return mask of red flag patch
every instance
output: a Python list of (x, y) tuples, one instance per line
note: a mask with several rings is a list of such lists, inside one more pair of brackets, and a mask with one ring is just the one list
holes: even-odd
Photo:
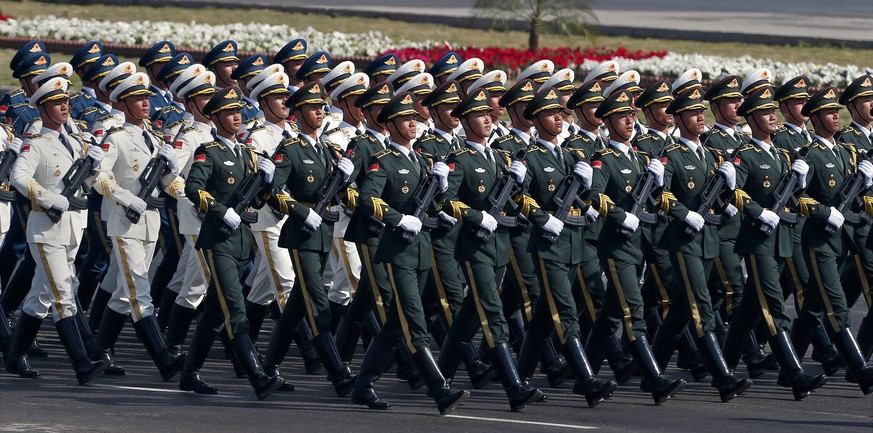
[(283, 161), (283, 156), (280, 154), (278, 154), (273, 158), (274, 162), (278, 163), (282, 163)]
[(194, 162), (205, 162), (206, 158), (206, 155), (204, 154), (199, 154), (194, 156)]
[(666, 164), (667, 162), (667, 158), (665, 157), (661, 157), (661, 160), (662, 164)]
[(101, 146), (104, 152), (109, 150), (110, 148), (110, 143), (108, 142), (103, 142), (103, 143)]
[(455, 169), (455, 163), (449, 163), (448, 166), (449, 167), (451, 172), (453, 172)]
[(741, 161), (739, 157), (738, 157), (734, 159), (733, 163), (736, 165), (740, 165)]
[(175, 148), (180, 149), (181, 149), (183, 144), (182, 141), (176, 141), (175, 144)]
[(379, 169), (379, 165), (377, 164), (373, 164), (369, 166), (368, 171), (369, 172), (378, 171)]
[(598, 160), (597, 161), (593, 161), (592, 166), (594, 168), (601, 168), (602, 164), (602, 161)]
[(94, 132), (95, 137), (96, 136), (100, 136), (104, 134), (104, 130), (103, 129), (99, 129)]
[(30, 150), (31, 146), (30, 144), (25, 144), (20, 150), (20, 152), (28, 152)]

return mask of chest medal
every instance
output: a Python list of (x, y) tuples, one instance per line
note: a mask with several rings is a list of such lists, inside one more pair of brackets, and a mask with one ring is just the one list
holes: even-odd
[(695, 188), (695, 182), (690, 180), (687, 185), (688, 189), (690, 190)]
[(235, 179), (232, 177), (228, 177), (227, 182), (229, 185), (233, 185), (235, 183)]
[(480, 184), (477, 189), (479, 193), (484, 193), (486, 189), (485, 185), (484, 184)]

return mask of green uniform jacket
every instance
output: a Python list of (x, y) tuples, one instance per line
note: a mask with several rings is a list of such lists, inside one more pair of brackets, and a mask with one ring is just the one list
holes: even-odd
[[(838, 141), (853, 145), (857, 153), (857, 159), (856, 164), (865, 159), (870, 159), (873, 155), (873, 146), (870, 139), (866, 138), (858, 129), (850, 125), (844, 128), (835, 138)], [(873, 217), (873, 186), (862, 193), (866, 212)], [(860, 230), (870, 230), (868, 222), (864, 225), (860, 226)]]
[[(549, 219), (548, 215), (554, 212), (558, 206), (554, 199), (563, 197), (567, 184), (564, 180), (573, 175), (574, 165), (585, 156), (581, 151), (575, 150), (571, 151), (558, 146), (563, 157), (563, 162), (542, 144), (538, 142), (531, 145), (526, 155), (527, 174), (525, 180), (527, 194), (530, 198), (525, 197), (526, 204), (522, 206), (522, 213), (532, 221), (534, 226), (529, 243), (529, 251), (546, 260), (572, 264), (581, 263), (584, 238), (584, 227), (573, 227), (566, 224), (557, 241), (553, 243), (544, 239), (542, 227)], [(584, 216), (584, 210), (576, 205), (571, 211), (577, 216)]]
[[(568, 138), (564, 143), (563, 147), (571, 151), (580, 151), (582, 155), (593, 155), (604, 148), (602, 140), (599, 136), (594, 140), (585, 134), (578, 134)], [(589, 225), (584, 232), (584, 236), (587, 241), (596, 243), (598, 239), (604, 223), (602, 219), (598, 218), (594, 223)]]
[(274, 190), (268, 201), (274, 208), (285, 214), (289, 215), (289, 219), (283, 225), (279, 240), (279, 246), (291, 249), (314, 251), (327, 253), (331, 251), (332, 246), (333, 224), (326, 221), (313, 233), (306, 232), (303, 227), (312, 206), (319, 201), (318, 189), (327, 175), (335, 169), (335, 161), (341, 156), (341, 149), (324, 144), (319, 154), (309, 143), (296, 137), (285, 139), (280, 145), (275, 158), (276, 170), (274, 177)]
[(408, 268), (422, 270), (431, 268), (430, 244), (430, 234), (423, 229), (415, 238), (413, 243), (409, 244), (401, 238), (401, 231), (396, 228), (403, 216), (413, 214), (417, 206), (414, 197), (416, 190), (425, 179), (432, 164), (429, 157), (418, 155), (417, 166), (398, 150), (392, 148), (378, 153), (371, 158), (364, 181), (360, 188), (358, 208), (360, 212), (384, 222), (386, 226), (382, 233), (374, 259), (379, 263), (389, 263)]
[[(256, 170), (256, 157), (252, 148), (244, 146), (243, 161), (239, 160), (231, 148), (217, 141), (201, 144), (196, 150), (185, 186), (185, 194), (192, 203), (206, 214), (203, 220), (195, 247), (199, 249), (208, 249), (229, 254), (240, 259), (248, 258), (253, 240), (249, 224), (243, 223), (227, 237), (219, 231), (224, 224), (224, 216), (228, 208), (237, 205), (236, 189), (247, 174)], [(266, 185), (265, 194), (272, 185)], [(243, 146), (240, 142), (236, 146)]]
[[(353, 185), (359, 189), (363, 183), (367, 173), (367, 165), (376, 154), (385, 150), (386, 148), (368, 131), (349, 142), (348, 148), (355, 147), (350, 155), (355, 167), (352, 177)], [(379, 231), (370, 230), (374, 227), (374, 222), (370, 220), (369, 215), (364, 212), (359, 212), (357, 208), (358, 202), (358, 191), (348, 190), (347, 206), (354, 211), (345, 234), (344, 240), (360, 244), (368, 243), (373, 244), (379, 236)]]
[[(740, 147), (749, 140), (748, 136), (738, 131), (735, 139), (726, 132), (715, 125), (700, 137), (700, 143), (705, 143), (705, 147), (715, 149), (719, 151), (723, 158), (729, 157), (736, 149)], [(724, 240), (733, 240), (737, 239), (741, 223), (741, 218), (734, 217), (728, 221), (718, 229), (720, 238)]]
[(461, 226), (456, 252), (457, 261), (479, 262), (495, 266), (505, 266), (509, 261), (509, 239), (507, 227), (499, 226), (486, 242), (482, 242), (475, 234), (482, 220), (482, 212), (487, 212), (491, 207), (489, 196), (498, 179), (506, 173), (508, 166), (511, 162), (509, 154), (501, 151), (495, 151), (496, 168), (491, 166), (482, 154), (470, 147), (464, 148), (451, 153), (447, 161), (450, 168), (449, 186), (445, 196), (445, 202), (451, 205), (451, 213)]
[(844, 255), (851, 242), (851, 225), (844, 224), (842, 229), (831, 237), (824, 229), (830, 214), (830, 207), (838, 205), (841, 200), (838, 193), (843, 183), (849, 175), (855, 171), (856, 152), (854, 146), (837, 142), (833, 152), (817, 139), (809, 146), (810, 150), (806, 160), (809, 166), (809, 171), (807, 175), (807, 186), (800, 199), (800, 212), (810, 219), (804, 226), (802, 237), (805, 246), (809, 246), (820, 252), (827, 252), (839, 256)]
[[(435, 134), (428, 134), (414, 144), (416, 148), (421, 154), (430, 155), (434, 161), (446, 161), (451, 151), (451, 142), (444, 139), (441, 135)], [(446, 251), (453, 251), (457, 243), (457, 239), (460, 232), (461, 224), (457, 224), (448, 230), (440, 228), (431, 231), (431, 242), (435, 249)]]
[[(661, 151), (670, 144), (658, 135), (653, 133), (649, 133), (637, 137), (633, 143), (637, 150), (644, 154), (648, 155), (653, 158), (661, 154)], [(665, 221), (659, 219), (658, 223), (654, 225), (642, 225), (641, 229), (649, 244), (657, 246), (665, 231), (668, 225)]]
[(777, 132), (772, 135), (772, 142), (777, 147), (788, 151), (794, 154), (801, 148), (809, 144), (804, 136), (800, 133), (791, 128), (781, 124)]
[(630, 159), (611, 145), (600, 151), (600, 159), (592, 164), (594, 168), (594, 175), (589, 200), (605, 221), (598, 240), (598, 256), (633, 263), (643, 263), (643, 253), (641, 247), (642, 230), (637, 229), (630, 238), (620, 233), (620, 228), (626, 217), (626, 212), (632, 208), (634, 201), (631, 193), (640, 176), (644, 172), (649, 161), (648, 155), (630, 150)]
[(719, 233), (716, 227), (706, 224), (693, 238), (684, 234), (684, 220), (689, 211), (698, 209), (701, 204), (703, 187), (708, 177), (717, 175), (716, 168), (722, 163), (722, 157), (717, 150), (709, 149), (705, 152), (705, 162), (699, 159), (690, 148), (679, 143), (667, 147), (663, 190), (660, 197), (660, 208), (672, 218), (660, 242), (660, 247), (668, 251), (676, 251), (709, 259), (719, 255)]
[(765, 208), (777, 212), (773, 208), (775, 201), (774, 193), (784, 175), (790, 173), (791, 160), (789, 151), (772, 146), (771, 152), (775, 152), (774, 157), (770, 156), (753, 141), (742, 146), (736, 163), (737, 183), (733, 203), (744, 216), (736, 245), (736, 253), (743, 255), (751, 254), (781, 257), (791, 257), (793, 252), (792, 241), (793, 228), (781, 222), (769, 238), (760, 228), (761, 223), (758, 219)]

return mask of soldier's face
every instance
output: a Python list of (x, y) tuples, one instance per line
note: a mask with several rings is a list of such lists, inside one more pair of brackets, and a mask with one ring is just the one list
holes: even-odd
[(519, 130), (526, 131), (533, 127), (533, 122), (527, 119), (522, 115), (529, 102), (518, 102), (510, 106), (510, 112), (513, 113), (513, 126), (518, 127)]
[(389, 130), (393, 139), (396, 136), (407, 142), (411, 141), (417, 137), (416, 123), (414, 115), (406, 115), (397, 117), (391, 121), (388, 125), (390, 125)]
[[(343, 99), (339, 104), (340, 108), (349, 113), (349, 114), (355, 122), (360, 122), (364, 120), (364, 116), (362, 111), (359, 107), (355, 106), (355, 102), (356, 102), (359, 96), (355, 95)], [(348, 123), (354, 123), (353, 121)]]
[(772, 134), (778, 131), (778, 127), (777, 118), (775, 113), (775, 109), (767, 109), (765, 110), (757, 110), (751, 113), (750, 126), (754, 125), (762, 131), (768, 134)]
[(213, 65), (213, 71), (215, 72), (218, 83), (223, 84), (223, 87), (232, 86), (237, 85), (237, 80), (231, 78), (231, 75), (238, 66), (238, 61), (226, 61), (224, 62), (219, 62)]
[(599, 127), (603, 125), (603, 120), (595, 115), (596, 110), (598, 109), (601, 103), (599, 102), (589, 102), (582, 105), (575, 109), (578, 119), (584, 123), (582, 126)]
[(137, 119), (146, 119), (149, 117), (150, 103), (148, 95), (136, 95), (124, 99), (123, 102), (127, 112), (127, 114)]
[(420, 117), (421, 117), (425, 119), (430, 119), (430, 113), (428, 107), (424, 106), (421, 102), (422, 99), (416, 99), (416, 100), (413, 107)]
[(801, 113), (802, 109), (808, 99), (806, 98), (793, 98), (785, 101), (780, 104), (780, 109), (786, 119), (792, 119), (799, 124), (804, 124), (810, 119), (802, 114)]
[(636, 115), (634, 111), (628, 111), (626, 112), (617, 113), (607, 117), (607, 124), (610, 133), (610, 137), (614, 137), (618, 140), (623, 141), (629, 141), (633, 133), (635, 123), (637, 119)]
[(451, 104), (439, 104), (432, 108), (435, 112), (438, 119), (443, 125), (448, 127), (452, 129), (456, 128), (459, 124), (460, 120), (454, 117), (449, 113), (458, 105), (455, 103)]
[(303, 82), (306, 84), (313, 82), (320, 82), (323, 77), (328, 73), (325, 72), (323, 73), (315, 73), (311, 74), (304, 78)]
[(44, 124), (46, 124), (45, 119), (48, 119), (49, 121), (58, 125), (64, 124), (69, 119), (69, 99), (66, 98), (47, 102), (39, 106), (44, 120)]
[(701, 135), (704, 131), (705, 121), (705, 117), (703, 109), (699, 109), (697, 110), (690, 110), (684, 111), (679, 114), (679, 117), (686, 130), (691, 134), (695, 136)]
[[(485, 139), (490, 135), (492, 123), (488, 111), (479, 111), (468, 114), (464, 118), (467, 123), (464, 128), (469, 137), (479, 139)], [(479, 140), (471, 140), (475, 142)]]
[(674, 120), (673, 115), (666, 113), (666, 109), (670, 103), (666, 102), (662, 102), (660, 103), (655, 103), (651, 105), (647, 108), (647, 118), (650, 122), (653, 121), (658, 124), (663, 125), (669, 126), (674, 124)]
[(34, 92), (38, 89), (38, 86), (35, 84), (29, 79), (19, 79), (21, 86), (25, 92), (25, 93), (28, 97), (32, 96)]
[(491, 108), (490, 114), (492, 118), (492, 121), (496, 122), (498, 120), (503, 116), (505, 112), (505, 108), (499, 105), (499, 99), (503, 96), (504, 92), (495, 92), (490, 94), (490, 99), (489, 97), (488, 103)]
[(873, 121), (873, 116), (871, 116), (871, 108), (873, 108), (873, 96), (863, 96), (855, 99), (852, 103), (853, 110), (851, 114), (863, 123), (868, 123)]
[(191, 109), (192, 104), (197, 111), (195, 112), (203, 116), (203, 109), (210, 99), (212, 95), (198, 95), (188, 101), (186, 105), (190, 112), (195, 113)]
[(737, 113), (737, 111), (742, 102), (742, 98), (723, 98), (715, 101), (715, 105), (721, 114), (727, 122), (734, 124), (738, 123), (740, 121), (740, 117)]
[[(814, 115), (818, 118), (818, 122), (825, 131), (831, 134), (833, 134), (840, 130), (840, 123), (839, 108), (832, 108), (830, 109), (823, 109)], [(817, 129), (816, 132), (821, 135)]]
[(268, 112), (280, 119), (286, 119), (290, 114), (290, 108), (285, 105), (289, 95), (285, 93), (281, 93), (275, 94), (268, 95), (262, 99), (264, 106), (265, 112)]
[(541, 135), (553, 136), (557, 136), (563, 131), (563, 120), (562, 109), (558, 108), (546, 110), (536, 114), (534, 123), (537, 127), (537, 129)]
[(283, 63), (287, 74), (292, 82), (297, 82), (295, 78), (294, 78), (297, 72), (305, 61), (305, 59), (299, 59), (297, 60), (291, 60)]
[(322, 104), (305, 104), (298, 110), (298, 114), (307, 125), (314, 129), (320, 128), (322, 126), (324, 119), (324, 112)]

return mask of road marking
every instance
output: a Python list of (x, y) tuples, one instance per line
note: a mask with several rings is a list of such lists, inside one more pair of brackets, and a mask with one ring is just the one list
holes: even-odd
[[(115, 389), (139, 391), (166, 393), (200, 395), (198, 394), (192, 394), (191, 392), (187, 391), (168, 389), (164, 389), (139, 387), (103, 384), (93, 384), (92, 387), (112, 388)], [(211, 398), (236, 398), (241, 396), (234, 394), (215, 394), (213, 395), (202, 395)]]
[(531, 425), (572, 429), (584, 430), (597, 429), (597, 427), (592, 426), (563, 424), (542, 422), (493, 418), (469, 416), (457, 415), (444, 415), (448, 418), (453, 418), (473, 420), (496, 422)]

